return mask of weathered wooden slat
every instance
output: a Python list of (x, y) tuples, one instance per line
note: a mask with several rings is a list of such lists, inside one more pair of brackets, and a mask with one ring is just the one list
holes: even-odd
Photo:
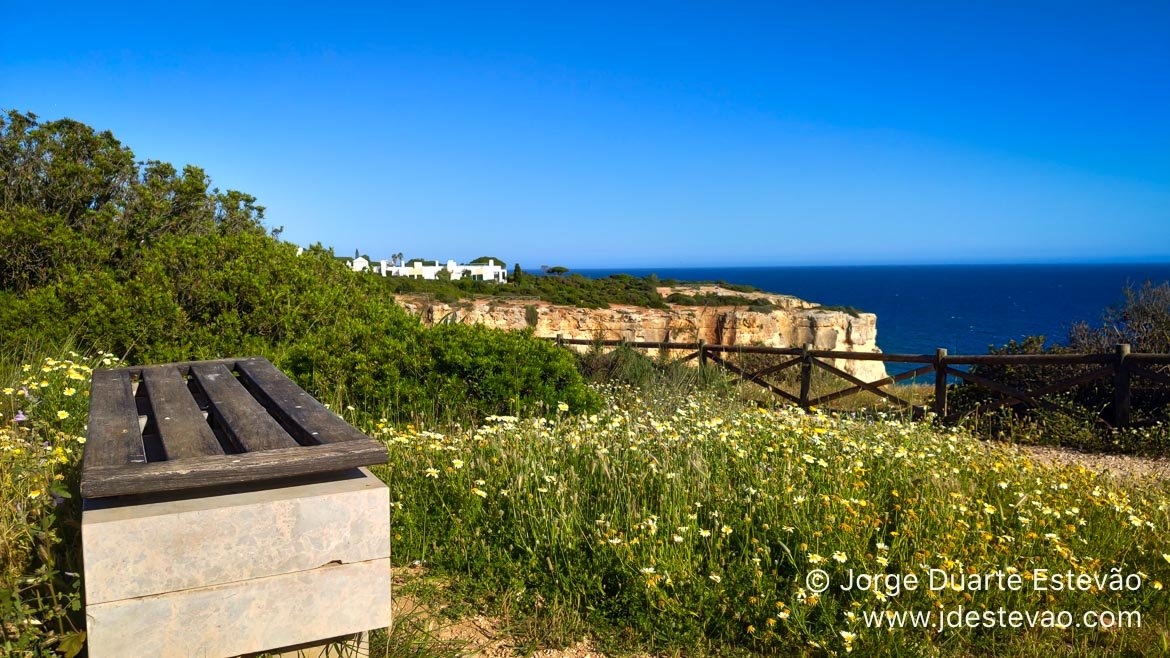
[(1125, 427), (1129, 425), (1132, 417), (1132, 392), (1130, 382), (1130, 371), (1128, 367), (1127, 358), (1131, 352), (1131, 344), (1117, 344), (1115, 348), (1115, 360), (1113, 372), (1113, 422), (1116, 427)]
[(287, 448), (250, 453), (210, 456), (138, 465), (132, 468), (109, 466), (94, 467), (90, 478), (82, 482), (81, 493), (84, 498), (92, 498), (173, 491), (263, 481), (321, 472), (320, 464), (328, 462), (331, 471), (383, 463), (389, 459), (385, 445), (370, 441)]
[(602, 340), (586, 339), (559, 338), (559, 345), (597, 346), (605, 347), (628, 346), (633, 348), (656, 349), (696, 349), (697, 343), (650, 341), (629, 341), (617, 339), (606, 339)]
[(1038, 365), (1099, 364), (1112, 363), (1117, 358), (1111, 353), (1103, 354), (1024, 354), (1002, 355), (948, 355), (946, 361), (948, 365)]
[(754, 354), (776, 354), (793, 356), (802, 354), (801, 348), (781, 348), (752, 345), (732, 345), (706, 344), (705, 350), (711, 352), (731, 353)]
[(302, 446), (360, 440), (373, 441), (341, 419), (297, 385), (263, 357), (237, 361), (237, 369), (240, 375), (240, 381), (248, 390)]
[(708, 354), (707, 358), (713, 362), (725, 368), (744, 379), (763, 387), (780, 397), (795, 403), (799, 404), (799, 398), (766, 381), (757, 378), (753, 378), (747, 373), (733, 364), (713, 354)]
[(810, 357), (821, 359), (835, 359), (865, 361), (877, 361), (893, 363), (933, 363), (936, 355), (892, 354), (877, 352), (872, 353), (831, 350), (810, 350)]
[(810, 404), (811, 396), (812, 374), (813, 369), (812, 358), (809, 354), (813, 344), (806, 344), (802, 349), (800, 359), (799, 387), (798, 404), (803, 408), (807, 410), (813, 405)]
[(947, 415), (948, 405), (948, 385), (946, 367), (947, 349), (939, 347), (936, 351), (936, 357), (934, 362), (935, 378), (934, 386), (935, 392), (932, 408), (938, 419), (940, 420)]
[(700, 352), (695, 351), (677, 359), (677, 362), (681, 363), (689, 361), (698, 357)]
[[(947, 367), (948, 374), (952, 375), (979, 385), (1005, 396), (1013, 400), (1045, 408), (1060, 413), (1068, 413), (1066, 409), (1028, 393), (981, 376)], [(945, 418), (946, 422), (952, 422), (968, 414), (958, 415), (953, 414)]]
[[(1069, 389), (1078, 385), (1109, 376), (1114, 370), (1113, 366), (1106, 366), (1083, 374), (1061, 380), (1027, 393), (1030, 397), (1036, 398)], [(1031, 402), (1019, 400), (1009, 396), (1001, 399), (987, 402), (965, 412), (950, 416), (947, 420), (955, 420), (997, 409), (1003, 406), (1014, 406), (1020, 404), (1031, 404)], [(1057, 405), (1055, 410), (1068, 413)]]
[[(933, 365), (928, 365), (895, 376), (887, 377), (881, 380), (870, 382), (870, 386), (879, 387), (888, 385), (934, 372), (935, 368)], [(854, 386), (821, 396), (810, 401), (810, 405), (821, 405), (846, 397), (860, 393), (867, 388), (863, 386), (855, 385)]]
[(782, 363), (764, 368), (751, 374), (752, 377), (761, 378), (765, 376), (779, 372), (799, 364), (802, 360), (801, 356), (781, 362)]
[[(238, 359), (234, 358), (226, 358), (222, 359), (215, 359), (200, 361), (185, 361), (166, 364), (178, 368), (180, 374), (185, 377), (189, 375), (191, 366), (198, 364), (223, 364), (230, 369), (233, 368)], [(155, 366), (130, 366), (119, 369), (130, 373), (133, 378), (141, 378), (142, 372), (147, 369)]]
[[(972, 365), (977, 364), (1000, 365), (1034, 365), (1101, 364), (1109, 363), (1117, 357), (1110, 353), (1088, 354), (1031, 354), (1009, 355), (950, 355), (946, 357), (948, 365)], [(811, 350), (809, 356), (822, 359), (838, 359), (864, 361), (880, 361), (890, 363), (933, 363), (937, 355), (921, 354), (892, 354), (826, 350)], [(686, 349), (696, 349), (699, 343), (665, 342), (644, 342), (617, 340), (575, 339), (558, 337), (559, 344), (568, 345), (628, 346), (633, 348)], [(793, 355), (801, 354), (801, 348), (781, 348), (752, 345), (720, 345), (714, 344), (705, 346), (706, 351), (745, 353)], [(1170, 364), (1170, 354), (1134, 353), (1127, 356), (1129, 361), (1156, 364)]]
[(170, 365), (144, 368), (142, 372), (142, 385), (145, 386), (155, 424), (168, 461), (223, 454), (223, 449), (199, 408), (178, 368)]
[(1130, 365), (1129, 368), (1131, 374), (1146, 378), (1162, 384), (1170, 386), (1170, 376), (1139, 366)]
[(224, 363), (192, 365), (191, 375), (206, 396), (210, 405), (208, 411), (219, 429), (224, 433), (243, 451), (248, 452), (297, 447), (297, 443), (235, 377)]
[(1157, 415), (1139, 420), (1131, 423), (1130, 427), (1137, 428), (1149, 427), (1159, 425), (1170, 424), (1170, 414), (1163, 413)]
[(98, 370), (93, 372), (86, 444), (84, 451), (82, 480), (88, 479), (93, 468), (131, 464), (141, 464), (146, 462), (142, 436), (129, 373), (122, 370)]
[(1170, 354), (1164, 353), (1129, 353), (1126, 358), (1132, 362), (1138, 362), (1149, 363), (1157, 365), (1165, 365), (1170, 364)]
[(901, 398), (882, 390), (876, 386), (870, 383), (860, 379), (844, 371), (834, 367), (820, 360), (813, 358), (812, 362), (815, 366), (819, 367), (865, 390), (896, 404), (908, 409), (916, 409), (915, 405)]

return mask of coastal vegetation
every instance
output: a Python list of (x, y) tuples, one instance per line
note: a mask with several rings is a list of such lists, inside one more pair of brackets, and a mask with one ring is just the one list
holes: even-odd
[[(1025, 443), (1064, 446), (1093, 450), (1163, 456), (1170, 454), (1170, 422), (1165, 415), (1170, 409), (1170, 385), (1141, 377), (1131, 377), (1129, 381), (1132, 427), (1115, 428), (1101, 420), (1115, 415), (1114, 383), (1108, 378), (1091, 381), (1046, 398), (1056, 405), (1056, 409), (1024, 405), (973, 418), (973, 422), (984, 435)], [(1105, 309), (1098, 324), (1084, 322), (1073, 324), (1063, 343), (1050, 343), (1045, 336), (1032, 336), (988, 349), (990, 354), (1007, 355), (1111, 353), (1121, 344), (1128, 344), (1132, 352), (1170, 354), (1170, 282), (1146, 282), (1139, 287), (1126, 287), (1117, 305)], [(972, 367), (972, 373), (1026, 391), (1037, 390), (1049, 383), (1085, 375), (1100, 366), (1078, 364), (1034, 366), (980, 364)], [(956, 410), (972, 409), (992, 398), (993, 392), (964, 382), (953, 386), (949, 397)], [(1156, 371), (1165, 374), (1169, 372), (1165, 366), (1151, 366)]]
[[(1137, 652), (1166, 642), (1167, 511), (1165, 482), (1119, 482), (1085, 469), (1042, 467), (1007, 445), (987, 446), (965, 432), (892, 418), (874, 420), (753, 405), (699, 391), (663, 397), (619, 386), (604, 388), (605, 410), (595, 415), (489, 419), (477, 428), (451, 431), (372, 424), (369, 429), (389, 443), (396, 496), (395, 549), (448, 579), (448, 594), (472, 606), (540, 620), (527, 626), (535, 643), (570, 643), (586, 630), (604, 647), (658, 652), (901, 655), (1038, 655), (1092, 650)], [(962, 606), (970, 610), (1071, 610), (1079, 616), (1089, 610), (1142, 610), (1142, 628), (1090, 631), (1065, 628), (904, 629), (887, 631), (875, 621), (905, 610), (945, 612)], [(1029, 586), (1016, 592), (956, 585), (897, 592), (888, 581), (870, 589), (842, 591), (850, 572), (916, 575), (926, 584), (932, 574), (1017, 573)], [(1142, 573), (1142, 587), (1054, 593), (1032, 587), (1049, 573), (1105, 573)], [(805, 579), (816, 568), (828, 572), (834, 586), (819, 593)]]
[[(391, 488), (395, 569), (420, 569), (426, 576), (400, 592), (458, 616), (475, 613), (504, 618), (519, 649), (571, 645), (585, 638), (602, 651), (707, 654), (966, 655), (1142, 654), (1167, 644), (1170, 519), (1165, 480), (1109, 477), (1083, 467), (1042, 465), (1010, 445), (983, 443), (967, 432), (894, 417), (858, 417), (749, 402), (733, 390), (696, 385), (656, 391), (620, 385), (597, 386), (605, 402), (597, 413), (575, 414), (559, 404), (552, 415), (490, 416), (468, 427), (439, 421), (404, 425), (359, 408), (341, 410), (345, 418), (389, 446), (391, 464), (375, 469)], [(6, 652), (77, 654), (83, 640), (77, 488), (90, 369), (119, 364), (115, 355), (68, 353), (6, 369), (0, 396), (0, 483), (5, 497), (0, 513), (3, 631), (0, 642)], [(1028, 628), (885, 628), (903, 612), (916, 611), (938, 615), (958, 610), (1028, 612), (1037, 622)], [(390, 638), (383, 637), (374, 655), (431, 654), (436, 650), (406, 619)], [(860, 573), (914, 575), (921, 585), (914, 590), (886, 578), (866, 588), (845, 588)], [(1091, 588), (1059, 591), (1041, 586), (1057, 574), (1086, 575)], [(1018, 575), (1020, 589), (983, 586), (963, 574)], [(1107, 612), (1126, 627), (1079, 628), (1088, 612)], [(818, 568), (829, 576), (831, 587), (818, 593), (807, 577)], [(1066, 609), (1072, 617), (1041, 615)]]
[(525, 274), (518, 279), (514, 275), (508, 283), (503, 284), (465, 279), (454, 281), (425, 280), (406, 277), (375, 277), (389, 294), (423, 294), (433, 296), (440, 301), (450, 303), (462, 299), (485, 297), (500, 299), (525, 299), (542, 300), (550, 303), (585, 308), (605, 308), (612, 304), (625, 304), (655, 308), (667, 308), (666, 303), (655, 289), (656, 280), (620, 275), (599, 279), (594, 279), (575, 274), (564, 276)]
[(319, 244), (303, 251), (270, 235), (263, 226), (264, 210), (250, 194), (213, 188), (206, 173), (191, 164), (180, 170), (164, 162), (140, 161), (112, 135), (71, 120), (40, 122), (33, 115), (10, 112), (0, 121), (0, 343), (13, 352), (25, 346), (77, 344), (80, 348), (109, 350), (133, 364), (243, 355), (264, 355), (325, 400), (344, 400), (404, 420), (442, 408), (445, 413), (472, 417), (553, 407), (561, 401), (580, 411), (595, 408), (599, 398), (584, 385), (569, 355), (525, 333), (513, 334), (460, 325), (429, 329), (392, 302), (379, 279), (357, 276)]

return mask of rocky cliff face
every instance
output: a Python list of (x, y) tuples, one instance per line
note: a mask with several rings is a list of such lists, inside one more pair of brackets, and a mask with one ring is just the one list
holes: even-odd
[[(821, 309), (808, 302), (789, 296), (721, 291), (725, 294), (756, 298), (771, 305), (771, 310), (749, 310), (741, 306), (700, 307), (673, 305), (668, 309), (615, 305), (607, 309), (585, 309), (533, 301), (485, 299), (463, 300), (450, 305), (424, 296), (401, 295), (396, 298), (398, 303), (428, 324), (443, 322), (475, 323), (499, 329), (521, 330), (531, 326), (536, 336), (610, 340), (694, 342), (701, 339), (710, 344), (729, 345), (761, 345), (773, 347), (797, 347), (811, 343), (815, 349), (876, 353), (881, 351), (876, 344), (876, 315), (862, 312), (856, 317), (846, 312)], [(866, 381), (881, 379), (887, 375), (882, 362), (837, 360), (833, 365)]]

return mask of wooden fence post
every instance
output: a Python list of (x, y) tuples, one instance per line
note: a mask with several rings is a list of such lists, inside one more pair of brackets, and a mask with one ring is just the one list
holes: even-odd
[(810, 399), (812, 368), (812, 359), (809, 353), (813, 345), (807, 342), (802, 348), (801, 356), (802, 362), (801, 361), (799, 404), (803, 408), (807, 410), (810, 405)]
[(698, 360), (700, 368), (705, 368), (707, 365), (706, 342), (702, 339), (699, 339), (698, 344)]
[(563, 347), (564, 345), (562, 336), (561, 332), (556, 335), (556, 345), (559, 347)]
[(1127, 427), (1131, 421), (1131, 398), (1130, 375), (1127, 360), (1132, 347), (1128, 344), (1119, 344), (1115, 346), (1116, 361), (1114, 375), (1114, 426), (1119, 427)]
[(948, 352), (946, 348), (938, 348), (936, 351), (935, 364), (935, 387), (934, 412), (939, 420), (945, 417), (947, 412), (947, 382), (946, 359)]

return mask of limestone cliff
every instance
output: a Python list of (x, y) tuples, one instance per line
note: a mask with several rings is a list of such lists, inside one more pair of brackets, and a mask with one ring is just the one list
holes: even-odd
[[(771, 306), (770, 310), (750, 310), (743, 306), (713, 306), (705, 307), (673, 305), (666, 310), (613, 304), (609, 309), (591, 309), (554, 305), (542, 301), (484, 298), (445, 303), (420, 295), (398, 295), (397, 303), (429, 324), (444, 322), (474, 323), (505, 330), (520, 330), (531, 326), (537, 336), (582, 339), (623, 339), (629, 341), (660, 341), (693, 342), (701, 339), (710, 344), (731, 345), (761, 345), (773, 347), (796, 347), (811, 343), (815, 349), (876, 353), (881, 351), (876, 344), (876, 315), (862, 312), (855, 316), (843, 311), (821, 309), (814, 304), (794, 297), (761, 293), (740, 293), (706, 286), (702, 291), (750, 298)], [(838, 360), (832, 364), (866, 381), (872, 381), (887, 376), (882, 362)], [(659, 292), (665, 296), (675, 290), (663, 288)], [(690, 287), (687, 292), (694, 295), (696, 288)]]

